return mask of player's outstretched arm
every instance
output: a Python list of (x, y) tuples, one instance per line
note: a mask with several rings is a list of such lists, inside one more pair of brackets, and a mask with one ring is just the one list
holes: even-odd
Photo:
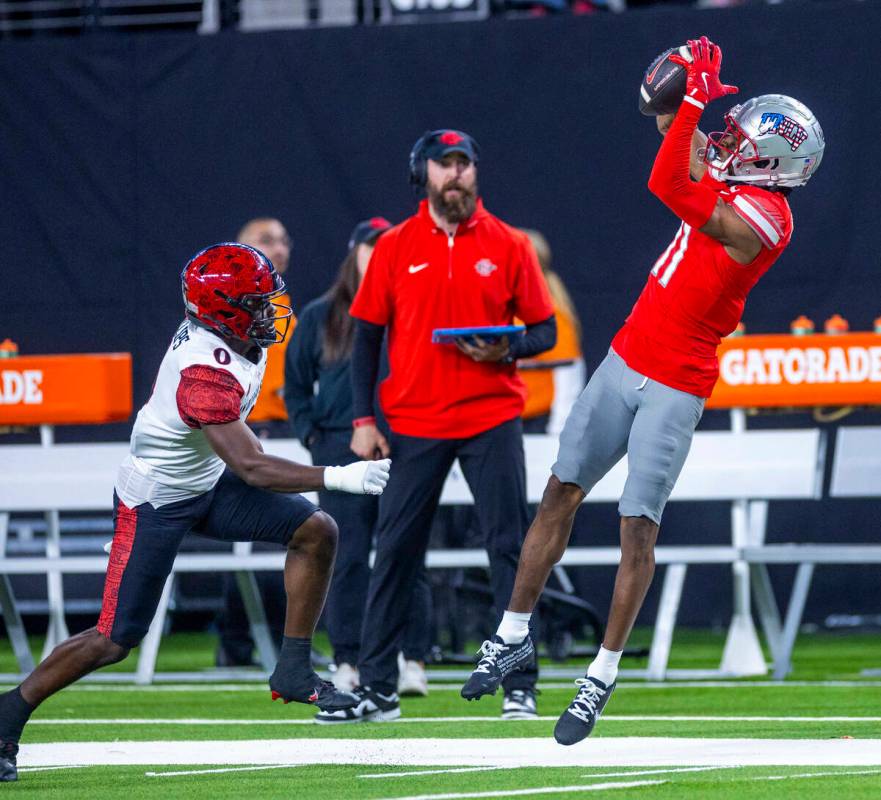
[[(692, 137), (691, 150), (689, 164), (689, 170), (691, 178), (696, 181), (700, 181), (706, 173), (707, 166), (703, 158), (707, 142), (707, 136), (699, 128), (695, 128)], [(666, 136), (676, 115), (674, 113), (657, 115), (655, 118), (658, 130), (662, 136)]]
[(690, 42), (692, 60), (677, 59), (688, 71), (687, 89), (681, 107), (671, 122), (655, 161), (649, 181), (649, 189), (683, 221), (723, 244), (731, 257), (740, 263), (750, 263), (760, 252), (761, 242), (753, 230), (709, 187), (691, 180), (689, 172), (693, 149), (694, 134), (706, 103), (737, 91), (736, 87), (722, 84), (719, 77), (722, 59), (721, 49), (704, 38)]
[(355, 494), (381, 494), (388, 480), (390, 460), (371, 462), (359, 462), (341, 467), (308, 466), (264, 453), (259, 440), (241, 420), (202, 427), (207, 440), (217, 454), (237, 476), (250, 485), (274, 491), (289, 493), (326, 489), (343, 491)]

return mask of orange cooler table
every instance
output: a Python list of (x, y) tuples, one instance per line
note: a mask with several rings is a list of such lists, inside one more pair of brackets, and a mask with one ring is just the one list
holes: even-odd
[[(132, 410), (132, 370), (131, 355), (127, 353), (18, 356), (0, 360), (0, 425), (40, 426), (41, 443), (48, 448), (54, 442), (53, 426), (61, 424), (98, 424), (129, 420)], [(16, 610), (8, 577), (4, 574), (0, 583), (0, 600), (10, 640), (24, 671), (32, 669), (33, 663), (21, 619)], [(43, 654), (44, 658), (55, 645), (68, 637), (64, 608), (63, 587), (60, 572), (50, 570), (47, 574), (47, 592), (49, 607), (49, 623)], [(46, 556), (60, 557), (60, 526), (59, 511), (50, 509), (45, 512), (47, 524)], [(0, 510), (0, 524), (4, 542), (9, 515)]]
[(834, 335), (816, 334), (801, 336), (788, 334), (736, 336), (724, 339), (719, 347), (720, 377), (707, 404), (708, 408), (798, 407), (823, 406), (881, 405), (881, 335), (869, 332)]
[(127, 353), (108, 353), (104, 354), (86, 354), (23, 356), (0, 360), (0, 425), (15, 425), (95, 424), (124, 421), (130, 417), (132, 409), (132, 370), (131, 355)]

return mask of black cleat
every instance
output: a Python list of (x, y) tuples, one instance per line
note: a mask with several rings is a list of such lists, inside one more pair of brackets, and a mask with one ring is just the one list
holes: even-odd
[(282, 699), (285, 705), (291, 701), (315, 705), (323, 711), (334, 711), (351, 708), (357, 705), (360, 700), (356, 694), (339, 690), (329, 681), (323, 680), (312, 670), (293, 686), (281, 687), (275, 675), (271, 676), (269, 683), (271, 691), (272, 700)]
[(17, 781), (18, 777), (16, 760), (19, 748), (17, 742), (5, 741), (0, 740), (0, 782), (8, 782)]
[(616, 687), (615, 682), (608, 686), (590, 676), (575, 681), (579, 689), (573, 701), (559, 719), (554, 730), (554, 739), (562, 745), (571, 745), (581, 741), (590, 735), (609, 698)]
[(516, 670), (527, 665), (534, 656), (535, 648), (529, 635), (521, 644), (507, 645), (497, 635), (491, 640), (484, 641), (480, 650), (482, 657), (461, 691), (461, 696), (468, 700), (475, 700), (487, 694), (495, 694), (504, 678)]
[(356, 688), (354, 694), (359, 698), (356, 706), (334, 711), (322, 710), (315, 718), (315, 723), (328, 725), (377, 721), (389, 721), (397, 719), (401, 716), (399, 697), (395, 691), (386, 695), (372, 689), (368, 686)]

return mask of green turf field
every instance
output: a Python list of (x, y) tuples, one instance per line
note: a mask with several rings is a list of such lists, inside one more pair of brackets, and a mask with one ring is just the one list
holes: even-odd
[[(103, 798), (125, 793), (127, 798), (251, 797), (360, 798), (574, 797), (581, 794), (641, 798), (881, 798), (881, 681), (861, 678), (862, 669), (881, 667), (881, 637), (816, 635), (799, 639), (792, 678), (779, 685), (764, 679), (664, 685), (622, 682), (592, 738), (573, 748), (559, 747), (551, 738), (554, 721), (576, 689), (556, 681), (543, 687), (539, 700), (539, 721), (500, 721), (498, 697), (467, 704), (458, 697), (456, 684), (434, 684), (429, 698), (404, 699), (402, 721), (333, 727), (313, 725), (308, 707), (270, 702), (267, 689), (259, 683), (175, 684), (137, 688), (127, 685), (79, 685), (52, 698), (39, 709), (23, 736), (20, 781), (0, 790), (21, 797)], [(177, 634), (162, 643), (160, 670), (200, 669), (211, 665), (214, 640), (211, 636)], [(723, 637), (686, 631), (677, 638), (670, 667), (717, 665)], [(0, 648), (0, 672), (13, 669), (6, 642)]]

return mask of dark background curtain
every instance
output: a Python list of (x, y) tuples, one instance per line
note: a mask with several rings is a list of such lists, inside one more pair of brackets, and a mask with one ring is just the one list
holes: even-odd
[[(190, 255), (209, 243), (232, 238), (243, 221), (262, 214), (281, 218), (295, 239), (288, 281), (297, 310), (329, 286), (354, 221), (377, 213), (397, 221), (412, 213), (416, 200), (406, 181), (407, 152), (425, 129), (447, 126), (466, 129), (481, 142), (480, 184), (488, 208), (512, 224), (545, 232), (583, 320), (588, 369), (596, 366), (643, 285), (650, 266), (674, 235), (678, 222), (646, 189), (646, 180), (660, 140), (653, 122), (636, 112), (641, 72), (659, 50), (704, 32), (725, 47), (724, 79), (740, 86), (742, 98), (775, 91), (796, 96), (813, 109), (824, 127), (828, 145), (822, 166), (809, 186), (792, 194), (796, 230), (791, 247), (751, 295), (744, 319), (749, 332), (780, 332), (802, 312), (819, 322), (838, 311), (864, 331), (881, 312), (876, 241), (881, 204), (876, 186), (881, 85), (871, 77), (881, 60), (881, 6), (832, 2), (707, 11), (656, 8), (627, 14), (426, 26), (362, 27), (200, 37), (186, 34), (111, 35), (4, 42), (0, 50), (0, 275), (0, 336), (16, 339), (23, 353), (129, 350), (135, 358), (135, 409), (145, 402), (160, 359), (182, 314), (178, 273)], [(770, 540), (877, 540), (878, 502), (773, 503), (768, 527)], [(872, 571), (819, 569), (808, 616), (842, 610), (877, 612), (877, 578)], [(724, 504), (670, 505), (665, 521), (663, 542), (723, 543), (729, 536), (729, 510)], [(723, 620), (731, 585), (718, 569), (696, 569), (705, 601), (685, 609), (685, 621)], [(582, 510), (575, 540), (607, 545), (616, 541), (616, 510), (599, 505)], [(58, 439), (126, 438), (128, 424), (58, 432)], [(727, 103), (718, 100), (704, 113), (703, 129), (718, 130)], [(600, 602), (606, 596), (610, 578), (594, 570), (587, 591)], [(756, 422), (773, 426), (814, 424), (803, 415)], [(703, 427), (724, 427), (726, 414), (708, 413)], [(847, 422), (875, 422), (873, 415), (857, 415)]]

